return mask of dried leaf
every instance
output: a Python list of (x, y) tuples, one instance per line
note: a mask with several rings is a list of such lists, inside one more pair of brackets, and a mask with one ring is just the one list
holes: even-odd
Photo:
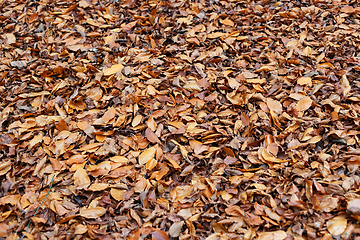
[(194, 81), (192, 81), (188, 82), (186, 85), (182, 86), (185, 87), (183, 88), (189, 91), (201, 91), (201, 89), (198, 83)]
[(304, 96), (306, 97), (304, 97), (298, 101), (298, 102), (295, 107), (296, 110), (299, 111), (305, 111), (310, 108), (311, 104), (312, 106), (312, 101), (310, 97)]
[(342, 234), (345, 230), (347, 226), (347, 222), (346, 218), (345, 218), (341, 216), (338, 216), (331, 219), (326, 222), (327, 229), (332, 235), (333, 236), (337, 236)]
[(95, 219), (100, 217), (106, 213), (106, 209), (102, 207), (92, 207), (94, 208), (82, 209), (80, 211), (80, 216), (81, 216), (88, 219)]
[(116, 64), (112, 66), (104, 71), (104, 76), (108, 76), (114, 74), (123, 70), (124, 66), (121, 64)]
[(257, 240), (282, 240), (288, 237), (285, 231), (279, 230), (280, 231), (269, 232), (265, 232), (259, 233)]
[(82, 168), (79, 168), (75, 171), (74, 176), (74, 183), (75, 185), (78, 189), (82, 189), (88, 187), (90, 184), (90, 180), (89, 176), (88, 176), (86, 171)]
[(152, 240), (170, 240), (166, 233), (160, 230), (155, 230), (157, 231), (152, 232)]
[(156, 148), (155, 147), (151, 147), (147, 149), (140, 154), (139, 159), (139, 164), (142, 165), (146, 164), (150, 159), (154, 158), (154, 156), (156, 152)]

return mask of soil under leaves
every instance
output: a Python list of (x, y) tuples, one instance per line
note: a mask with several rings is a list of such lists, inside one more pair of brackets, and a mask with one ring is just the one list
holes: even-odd
[(360, 2), (355, 0), (273, 1), (196, 0), (148, 1), (125, 0), (104, 1), (92, 0), (70, 1), (32, 0), (26, 1), (0, 0), (0, 210), (0, 239), (18, 239), (25, 234), (24, 239), (208, 239), (349, 239), (360, 238), (360, 178), (359, 174), (360, 54)]

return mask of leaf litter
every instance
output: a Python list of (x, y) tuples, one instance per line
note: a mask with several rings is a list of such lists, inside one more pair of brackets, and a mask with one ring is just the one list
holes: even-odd
[(62, 1), (41, 0), (25, 2), (15, 0), (0, 2), (1, 34), (0, 73), (0, 209), (0, 239), (64, 239), (208, 239), (360, 239), (359, 211), (360, 158), (359, 143), (359, 70), (359, 22), (360, 6), (358, 1), (182, 1), (98, 1), (94, 0)]

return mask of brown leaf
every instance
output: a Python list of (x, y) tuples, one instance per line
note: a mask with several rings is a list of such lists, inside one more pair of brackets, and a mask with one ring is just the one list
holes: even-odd
[(155, 230), (157, 231), (152, 232), (152, 240), (170, 240), (166, 233), (165, 232), (160, 230)]

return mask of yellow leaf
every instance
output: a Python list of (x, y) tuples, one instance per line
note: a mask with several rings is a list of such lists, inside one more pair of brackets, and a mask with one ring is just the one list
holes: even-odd
[(80, 212), (80, 216), (84, 217), (85, 218), (91, 219), (95, 219), (100, 217), (106, 213), (106, 209), (102, 207), (93, 207), (95, 208), (81, 209)]
[(142, 165), (146, 164), (150, 159), (154, 158), (155, 152), (156, 154), (156, 148), (154, 147), (150, 147), (140, 154), (139, 159), (139, 164)]
[(104, 76), (108, 76), (116, 73), (123, 70), (124, 66), (121, 64), (116, 64), (112, 66), (104, 71)]
[(75, 171), (74, 176), (74, 183), (75, 185), (78, 189), (82, 189), (88, 187), (90, 184), (90, 180), (89, 176), (88, 176), (86, 171), (82, 168), (79, 168)]

